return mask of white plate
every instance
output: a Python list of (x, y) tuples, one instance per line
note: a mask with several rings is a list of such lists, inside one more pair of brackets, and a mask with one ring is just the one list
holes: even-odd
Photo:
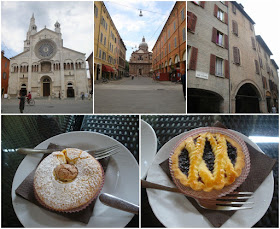
[[(117, 144), (121, 146), (121, 151), (117, 154), (113, 155), (108, 166), (106, 173), (104, 186), (101, 193), (106, 192), (138, 205), (139, 203), (139, 167), (133, 155), (119, 142), (107, 136), (92, 132), (81, 131), (77, 132), (71, 132), (55, 136), (39, 144), (36, 148), (46, 148), (50, 142), (62, 145), (67, 145), (83, 149), (92, 149), (105, 148), (109, 146)], [(130, 221), (134, 215), (133, 214), (122, 211), (103, 205), (98, 199), (94, 208), (93, 214), (88, 224), (77, 222), (48, 211), (16, 195), (15, 190), (32, 170), (36, 167), (42, 156), (42, 154), (36, 155), (27, 155), (18, 168), (13, 181), (12, 190), (12, 201), (15, 212), (18, 218), (24, 227), (107, 227), (125, 227)]]
[(141, 121), (141, 168), (141, 179), (144, 179), (146, 176), (149, 168), (153, 161), (157, 151), (157, 138), (153, 128), (146, 122), (142, 120)]
[[(207, 227), (213, 227), (204, 216), (200, 214), (194, 206), (190, 203), (186, 197), (180, 194), (152, 189), (147, 189), (147, 193), (150, 205), (153, 211), (156, 216), (164, 226), (169, 227), (183, 228), (186, 227), (198, 227), (202, 228)], [(224, 223), (222, 227), (228, 227), (232, 228), (239, 227), (246, 228), (251, 227), (260, 220), (267, 210), (271, 202), (274, 188), (273, 171), (269, 175), (254, 193), (254, 207), (251, 209), (237, 211), (232, 217)], [(186, 133), (183, 133), (173, 138), (163, 146), (157, 154), (148, 172), (147, 181), (174, 187), (174, 185), (160, 167), (159, 164), (168, 159), (170, 153), (175, 145)], [(233, 131), (246, 142), (261, 152), (260, 148), (247, 137), (239, 132)]]

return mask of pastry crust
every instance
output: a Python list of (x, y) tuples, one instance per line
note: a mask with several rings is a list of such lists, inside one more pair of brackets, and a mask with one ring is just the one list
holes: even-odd
[[(235, 140), (225, 135), (218, 133), (203, 132), (197, 135), (190, 137), (185, 140), (175, 149), (174, 153), (171, 157), (171, 169), (175, 178), (179, 180), (182, 185), (190, 187), (194, 190), (198, 191), (202, 190), (208, 192), (212, 191), (213, 189), (220, 190), (225, 186), (232, 184), (235, 180), (235, 179), (241, 175), (243, 167), (245, 166), (244, 155), (242, 148)], [(207, 139), (209, 141), (215, 158), (214, 163), (214, 168), (211, 173), (203, 159), (204, 148)], [(189, 170), (187, 175), (182, 172), (179, 167), (179, 156), (184, 148), (189, 152)], [(229, 142), (232, 146), (236, 148), (236, 157), (235, 164), (233, 165), (228, 155), (227, 142)], [(193, 142), (195, 138), (197, 142)]]

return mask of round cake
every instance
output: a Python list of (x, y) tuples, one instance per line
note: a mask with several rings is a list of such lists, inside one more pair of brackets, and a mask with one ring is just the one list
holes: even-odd
[(196, 191), (202, 191), (209, 192), (213, 190), (220, 190), (231, 184), (240, 176), (245, 165), (245, 157), (241, 147), (238, 142), (226, 135), (219, 133), (203, 132), (187, 138), (177, 146), (170, 158), (171, 161), (170, 166), (171, 171), (175, 179), (176, 179), (184, 186), (189, 187)]
[(95, 199), (101, 190), (104, 182), (104, 174), (103, 169), (99, 162), (92, 156), (86, 152), (79, 149), (71, 148), (67, 148), (60, 152), (53, 152), (40, 163), (35, 172), (34, 179), (34, 189), (37, 200), (44, 206), (52, 210), (58, 211), (69, 212), (79, 211), (87, 206)]

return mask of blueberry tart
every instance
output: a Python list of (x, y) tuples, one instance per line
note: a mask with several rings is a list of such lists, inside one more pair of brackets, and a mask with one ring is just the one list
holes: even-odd
[(240, 176), (245, 165), (245, 157), (241, 146), (236, 141), (229, 137), (220, 133), (203, 132), (190, 137), (189, 137), (179, 144), (171, 157), (171, 164), (170, 168), (174, 178), (178, 179), (183, 186), (189, 187), (196, 191), (201, 191), (210, 192), (213, 190), (220, 190), (231, 184)]

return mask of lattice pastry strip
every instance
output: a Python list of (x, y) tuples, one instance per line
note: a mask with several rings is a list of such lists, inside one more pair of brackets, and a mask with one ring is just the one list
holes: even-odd
[(240, 145), (236, 141), (225, 135), (217, 133), (204, 132), (186, 139), (176, 148), (171, 158), (172, 162), (171, 167), (175, 178), (179, 180), (182, 185), (188, 186), (197, 191), (202, 190), (208, 192), (212, 191), (214, 189), (219, 190), (228, 185), (232, 184), (235, 180), (235, 179), (241, 175), (242, 169), (245, 165), (244, 158), (244, 154)]

